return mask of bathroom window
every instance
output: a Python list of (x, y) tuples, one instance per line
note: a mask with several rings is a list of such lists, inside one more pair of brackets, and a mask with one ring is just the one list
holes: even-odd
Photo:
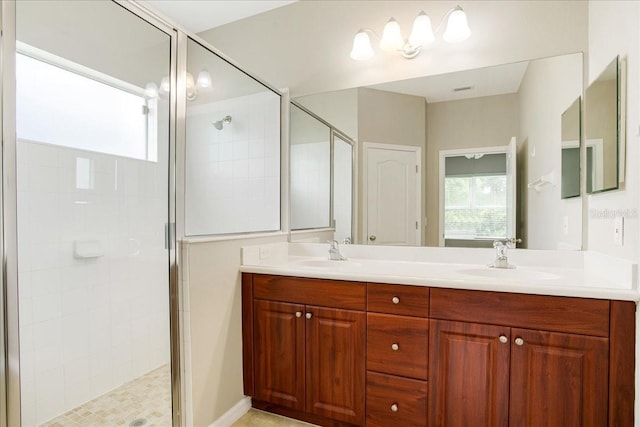
[(506, 237), (507, 219), (506, 196), (506, 175), (496, 176), (445, 177), (445, 239), (490, 239)]
[(31, 53), (16, 53), (17, 138), (21, 140), (91, 151), (143, 160), (157, 161), (157, 143), (154, 137), (157, 124), (157, 99), (146, 99), (143, 89), (111, 77), (108, 83), (100, 80), (100, 73), (50, 54), (42, 59)]

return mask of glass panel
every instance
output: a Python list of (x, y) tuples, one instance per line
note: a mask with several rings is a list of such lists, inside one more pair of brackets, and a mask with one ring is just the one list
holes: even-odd
[(187, 72), (186, 165), (185, 211), (186, 215), (186, 234), (190, 236), (280, 230), (280, 96), (196, 42), (188, 39)]
[(330, 127), (298, 107), (292, 104), (290, 113), (291, 119), (290, 123), (291, 131), (290, 137), (291, 187), (291, 230), (322, 228), (330, 227), (330, 201), (331, 197), (330, 158)]
[(353, 199), (352, 195), (353, 181), (353, 146), (349, 143), (334, 133), (333, 172), (333, 182), (334, 206), (333, 210), (335, 231), (334, 238), (341, 242), (353, 242), (352, 227), (352, 207)]
[(169, 99), (144, 91), (150, 82), (159, 82), (170, 73), (170, 36), (113, 2), (51, 1), (16, 2), (18, 50), (17, 84), (18, 128), (17, 155), (21, 401), (22, 426), (75, 424), (72, 414), (82, 413), (84, 425), (128, 425), (144, 417), (149, 425), (171, 425), (169, 298), (169, 255), (164, 242), (164, 229), (169, 210)]

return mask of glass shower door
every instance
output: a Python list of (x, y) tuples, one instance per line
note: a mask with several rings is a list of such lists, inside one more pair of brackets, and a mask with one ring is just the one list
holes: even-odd
[(16, 72), (18, 284), (19, 312), (21, 425), (172, 425), (170, 318), (170, 252), (165, 243), (165, 225), (170, 223), (170, 80), (172, 65), (172, 36), (116, 3), (104, 1), (16, 1)]

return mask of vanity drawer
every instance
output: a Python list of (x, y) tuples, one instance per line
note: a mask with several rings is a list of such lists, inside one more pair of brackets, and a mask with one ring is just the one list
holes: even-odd
[(428, 319), (384, 314), (367, 313), (367, 370), (427, 380), (428, 345)]
[(604, 337), (609, 337), (609, 301), (594, 299), (494, 292), (453, 289), (433, 288), (431, 294), (430, 318), (438, 319), (484, 323), (531, 329), (580, 334)]
[(253, 288), (254, 298), (284, 302), (315, 305), (364, 311), (366, 302), (366, 287), (365, 283), (355, 282), (281, 276), (262, 275), (254, 274), (253, 279)]
[(366, 427), (379, 427), (400, 426), (427, 427), (427, 382), (368, 372), (367, 376), (366, 397)]
[(422, 317), (427, 317), (429, 309), (429, 288), (418, 286), (394, 285), (379, 284), (367, 283), (367, 310), (377, 312)]

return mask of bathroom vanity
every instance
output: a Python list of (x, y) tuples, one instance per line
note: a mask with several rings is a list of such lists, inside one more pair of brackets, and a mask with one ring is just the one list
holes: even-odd
[(292, 262), (270, 266), (242, 266), (244, 388), (254, 407), (322, 425), (411, 426), (479, 425), (486, 426), (632, 426), (634, 421), (635, 308), (633, 293), (613, 292), (610, 298), (546, 295), (544, 286), (538, 294), (506, 291), (497, 283), (494, 291), (485, 283), (475, 287), (471, 281), (435, 281), (419, 284), (415, 276), (406, 275), (408, 284), (399, 283), (400, 274), (393, 276), (393, 283), (386, 283), (384, 274), (376, 280), (346, 280), (348, 264), (329, 264), (321, 268), (302, 268), (290, 276)]

